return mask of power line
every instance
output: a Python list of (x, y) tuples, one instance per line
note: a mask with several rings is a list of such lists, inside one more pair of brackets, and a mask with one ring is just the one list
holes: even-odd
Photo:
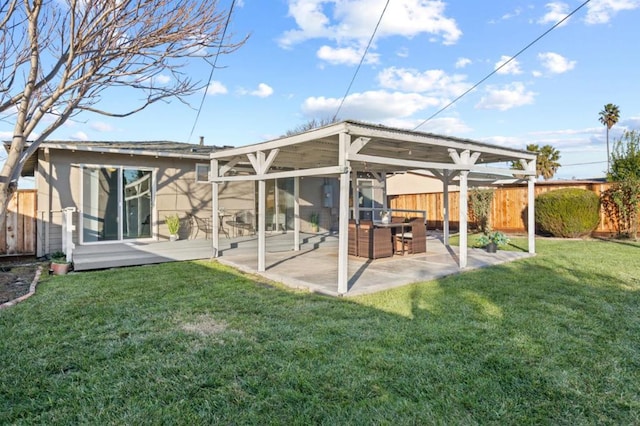
[(387, 0), (386, 4), (375, 27), (371, 37), (356, 69), (349, 85), (343, 97), (337, 110), (332, 119), (332, 121), (335, 121), (342, 107), (359, 71), (362, 65), (368, 51), (372, 43), (379, 26), (386, 12), (388, 6), (391, 0)]
[(213, 62), (208, 80), (197, 112), (196, 117), (187, 141), (188, 142), (190, 141), (193, 134), (197, 125), (202, 108), (207, 95), (208, 88), (212, 80), (213, 75), (223, 44), (232, 13), (235, 5), (236, 0), (232, 0), (231, 6), (227, 17), (218, 49)]
[(479, 86), (496, 73), (515, 59), (521, 54), (527, 50), (545, 36), (563, 23), (592, 0), (586, 0), (569, 14), (523, 48), (509, 59), (494, 70), (469, 89), (432, 115), (412, 129), (416, 130), (448, 108)]

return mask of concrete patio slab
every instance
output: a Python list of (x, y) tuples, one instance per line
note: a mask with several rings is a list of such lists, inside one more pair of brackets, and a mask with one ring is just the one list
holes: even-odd
[[(268, 279), (282, 283), (290, 287), (333, 296), (342, 296), (337, 292), (338, 260), (338, 234), (302, 234), (300, 251), (293, 251), (293, 233), (272, 233), (266, 237), (266, 271), (258, 274)], [(427, 253), (399, 256), (374, 260), (351, 256), (348, 260), (348, 272), (349, 276), (348, 291), (344, 296), (353, 296), (377, 292), (417, 282), (427, 281), (462, 272), (458, 266), (458, 248), (444, 246), (441, 233), (430, 231), (427, 238)], [(212, 259), (212, 240), (198, 239), (172, 242), (136, 242), (78, 247), (74, 254), (74, 266), (76, 271), (187, 260)], [(231, 239), (220, 239), (220, 256), (215, 260), (248, 273), (257, 274), (257, 236), (245, 236)], [(496, 254), (479, 249), (468, 249), (468, 265), (465, 271), (530, 257), (530, 253), (499, 250)]]
[[(427, 253), (399, 256), (373, 260), (350, 256), (348, 265), (349, 277), (348, 291), (344, 296), (353, 296), (377, 292), (417, 282), (431, 280), (461, 272), (458, 263), (458, 248), (444, 246), (441, 235), (431, 232), (427, 241)], [(337, 290), (338, 259), (337, 235), (312, 236), (307, 238), (306, 248), (296, 252), (291, 249), (293, 237), (284, 233), (277, 242), (273, 240), (267, 242), (266, 271), (258, 274), (267, 278), (284, 284), (291, 287), (333, 296), (341, 296)], [(468, 249), (468, 266), (465, 271), (512, 261), (533, 256), (525, 252), (500, 251), (491, 254), (481, 249)], [(218, 261), (250, 273), (257, 273), (257, 248), (251, 250), (224, 250)], [(322, 243), (314, 244), (315, 238), (322, 238)]]

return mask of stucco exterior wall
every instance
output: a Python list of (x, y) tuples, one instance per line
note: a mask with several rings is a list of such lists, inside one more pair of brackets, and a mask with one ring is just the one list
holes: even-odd
[[(439, 193), (443, 192), (443, 184), (439, 179), (415, 173), (408, 172), (406, 173), (392, 175), (387, 178), (387, 195), (417, 194), (424, 193)], [(458, 189), (458, 186), (450, 185), (449, 190), (454, 191)]]
[[(204, 217), (211, 217), (211, 185), (205, 182), (196, 182), (195, 163), (209, 163), (205, 160), (145, 156), (51, 149), (46, 155), (42, 148), (38, 153), (38, 164), (35, 178), (38, 195), (38, 219), (40, 229), (37, 254), (41, 256), (61, 249), (62, 208), (74, 207), (76, 211), (74, 217), (74, 243), (79, 244), (79, 234), (82, 230), (81, 212), (82, 186), (82, 166), (121, 167), (119, 166), (153, 170), (155, 183), (154, 213), (152, 231), (153, 238), (160, 239), (168, 238), (168, 233), (164, 224), (166, 216), (176, 214), (185, 219), (188, 212)], [(191, 229), (184, 225), (179, 233), (182, 238), (186, 238)]]

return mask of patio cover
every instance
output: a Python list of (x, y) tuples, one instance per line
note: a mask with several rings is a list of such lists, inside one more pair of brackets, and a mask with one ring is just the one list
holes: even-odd
[[(340, 177), (339, 214), (338, 293), (345, 294), (348, 289), (347, 253), (349, 208), (349, 184), (351, 179), (355, 180), (358, 172), (370, 172), (384, 180), (387, 174), (415, 170), (426, 170), (444, 182), (445, 196), (445, 244), (448, 237), (448, 186), (455, 180), (460, 189), (460, 216), (459, 220), (460, 242), (459, 267), (465, 269), (467, 262), (467, 197), (469, 181), (488, 186), (502, 179), (528, 179), (528, 251), (535, 254), (534, 225), (534, 189), (536, 170), (536, 154), (527, 151), (511, 149), (471, 140), (369, 124), (348, 120), (307, 131), (299, 134), (247, 146), (222, 150), (210, 154), (214, 230), (219, 228), (218, 205), (219, 183), (238, 181), (258, 181), (258, 272), (265, 272), (265, 220), (266, 180), (294, 177), (294, 250), (298, 250), (300, 225), (299, 210), (299, 178), (305, 176)], [(213, 232), (213, 253), (217, 258), (219, 246), (218, 232)], [(511, 161), (521, 162), (525, 170), (515, 170), (508, 167)]]

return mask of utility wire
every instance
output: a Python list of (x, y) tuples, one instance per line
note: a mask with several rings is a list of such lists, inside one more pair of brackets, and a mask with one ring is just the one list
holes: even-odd
[(343, 97), (337, 110), (332, 119), (332, 121), (335, 121), (349, 93), (357, 75), (361, 67), (375, 36), (376, 33), (385, 13), (390, 2), (390, 0), (387, 0), (386, 4), (375, 27), (371, 37), (356, 69), (349, 85)]
[(509, 59), (494, 70), (469, 89), (460, 95), (452, 101), (416, 126), (412, 130), (416, 130), (448, 108), (479, 86), (520, 55), (564, 22), (590, 2), (592, 0), (586, 0), (569, 14), (523, 48)]
[(208, 89), (210, 84), (212, 80), (213, 74), (221, 51), (228, 27), (236, 1), (237, 0), (232, 0), (231, 6), (226, 20), (221, 39), (217, 52), (214, 59), (210, 73), (196, 116), (195, 120), (188, 138), (187, 141), (189, 143), (194, 132), (200, 116), (202, 108), (206, 98)]

